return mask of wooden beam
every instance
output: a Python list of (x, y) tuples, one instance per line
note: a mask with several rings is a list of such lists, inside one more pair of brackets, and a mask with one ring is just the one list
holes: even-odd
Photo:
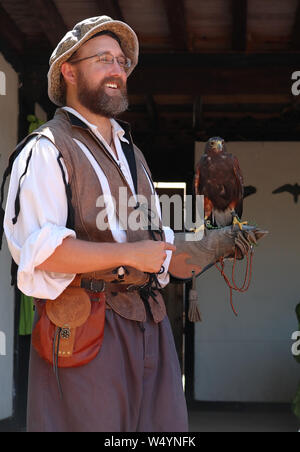
[(300, 50), (300, 0), (298, 0), (298, 3), (296, 11), (295, 16), (292, 33), (291, 40), (291, 49), (296, 50)]
[(163, 0), (163, 2), (168, 19), (169, 24), (170, 32), (172, 39), (174, 49), (178, 51), (183, 51), (188, 50), (188, 36), (186, 22), (186, 14), (183, 0)]
[[(292, 67), (296, 71), (300, 64), (300, 53), (296, 52), (276, 53), (227, 53), (175, 53), (140, 53), (139, 65), (150, 67), (154, 66), (159, 77), (160, 66), (170, 66), (170, 78), (178, 77), (175, 71), (181, 67), (190, 67), (209, 68), (219, 70), (225, 68), (267, 67), (272, 68), (277, 67)], [(273, 74), (269, 74), (271, 79)]]
[(235, 51), (245, 51), (247, 47), (247, 18), (248, 4), (248, 0), (232, 0), (232, 49)]
[(58, 10), (53, 0), (29, 0), (30, 6), (43, 31), (45, 35), (48, 39), (52, 47), (56, 47), (58, 43), (68, 31), (63, 19)]
[(20, 55), (23, 53), (24, 45), (25, 38), (23, 34), (16, 25), (12, 18), (8, 14), (0, 4), (0, 38), (8, 43), (9, 47)]
[[(159, 77), (157, 77), (157, 68), (149, 68), (145, 69), (140, 66), (128, 80), (129, 93), (134, 94), (141, 94), (150, 90), (154, 94), (163, 94), (172, 93), (194, 95), (224, 95), (247, 94), (285, 94), (291, 87), (289, 84), (291, 73), (291, 68), (266, 68), (242, 68), (236, 69), (228, 68), (217, 70), (210, 68), (197, 68), (178, 67), (176, 70), (176, 77), (170, 77), (170, 68), (166, 66), (159, 68)], [(255, 79), (255, 83), (251, 82)]]
[(97, 0), (97, 5), (99, 9), (99, 13), (98, 11), (99, 16), (102, 15), (107, 15), (116, 20), (123, 21), (124, 21), (124, 19), (120, 5), (118, 0)]
[(291, 92), (292, 81), (291, 76), (295, 69), (300, 63), (300, 53), (278, 54), (225, 54), (178, 54), (162, 54), (142, 55), (138, 66), (128, 80), (129, 93), (137, 95), (150, 92), (154, 95), (173, 93), (180, 95), (202, 96), (207, 95), (257, 95), (285, 94)]
[[(243, 53), (219, 54), (193, 54), (185, 53), (163, 54), (141, 54), (139, 64), (128, 79), (128, 91), (130, 96), (137, 96), (141, 99), (140, 103), (145, 107), (145, 93), (151, 93), (155, 98), (158, 105), (157, 96), (177, 96), (190, 97), (192, 103), (196, 96), (201, 96), (205, 105), (209, 103), (225, 103), (225, 99), (231, 98), (230, 102), (250, 103), (253, 98), (257, 104), (261, 102), (268, 103), (279, 102), (282, 97), (286, 98), (291, 92), (292, 81), (291, 76), (295, 69), (300, 66), (300, 53), (294, 52), (276, 54), (247, 54)], [(37, 91), (46, 81), (46, 76), (48, 69), (48, 55), (42, 55), (33, 57), (26, 57), (27, 71), (34, 72), (40, 81), (35, 84)]]

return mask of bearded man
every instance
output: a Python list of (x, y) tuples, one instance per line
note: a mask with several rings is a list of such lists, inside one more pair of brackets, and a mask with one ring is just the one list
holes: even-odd
[[(36, 314), (30, 362), (27, 430), (31, 432), (84, 432), (187, 431), (187, 414), (179, 365), (172, 334), (162, 297), (158, 289), (169, 283), (168, 266), (174, 249), (174, 232), (162, 226), (159, 218), (156, 229), (122, 227), (118, 210), (107, 213), (108, 228), (101, 228), (97, 221), (99, 196), (113, 196), (119, 205), (119, 188), (127, 189), (137, 204), (128, 208), (128, 214), (139, 209), (138, 195), (143, 195), (150, 204), (150, 198), (155, 195), (151, 174), (143, 155), (133, 143), (128, 124), (115, 120), (128, 107), (126, 80), (138, 62), (138, 40), (133, 30), (125, 23), (103, 16), (84, 20), (64, 37), (51, 56), (48, 78), (49, 98), (59, 107), (53, 119), (41, 127), (18, 146), (11, 159), (11, 177), (4, 222), (4, 229), (12, 257), (18, 266), (17, 283), (20, 291), (35, 298)], [(69, 365), (79, 352), (75, 341), (83, 339), (77, 335), (70, 349), (66, 345), (74, 332), (69, 324), (58, 325), (53, 343), (53, 352), (46, 360), (43, 354), (50, 329), (49, 317), (57, 300), (68, 300), (65, 296), (71, 286), (86, 292), (92, 307), (86, 324), (101, 302), (105, 304), (105, 316), (103, 340), (91, 359)], [(147, 277), (146, 283), (125, 284), (135, 271)], [(158, 202), (149, 214), (160, 215)], [(97, 333), (97, 325), (87, 333)], [(72, 309), (76, 309), (77, 301), (74, 297)], [(113, 274), (114, 281), (104, 276)]]

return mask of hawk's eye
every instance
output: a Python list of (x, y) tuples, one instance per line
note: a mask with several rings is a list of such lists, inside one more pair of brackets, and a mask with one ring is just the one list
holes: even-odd
[(215, 143), (215, 141), (211, 141), (211, 144), (214, 145)]

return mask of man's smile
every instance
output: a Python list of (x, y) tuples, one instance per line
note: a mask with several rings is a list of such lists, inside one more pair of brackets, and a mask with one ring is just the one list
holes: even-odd
[(119, 85), (115, 82), (106, 82), (104, 86), (110, 89), (116, 90), (114, 89), (119, 89)]

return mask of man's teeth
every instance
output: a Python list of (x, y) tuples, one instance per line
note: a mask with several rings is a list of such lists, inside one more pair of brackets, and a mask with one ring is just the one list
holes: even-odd
[(108, 83), (104, 86), (106, 86), (110, 88), (117, 89), (118, 88), (117, 84), (112, 83)]

